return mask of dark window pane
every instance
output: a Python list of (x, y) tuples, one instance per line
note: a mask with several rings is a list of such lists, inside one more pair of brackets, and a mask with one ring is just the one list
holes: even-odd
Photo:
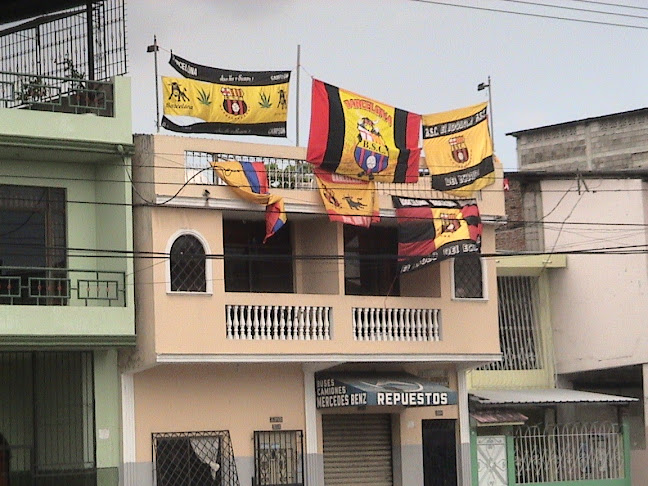
[(345, 257), (345, 294), (350, 295), (389, 295), (396, 296), (400, 295), (400, 283), (396, 257), (398, 250), (398, 236), (396, 228), (386, 227), (376, 227), (364, 228), (345, 224), (344, 229)]
[(457, 298), (483, 298), (483, 281), (481, 260), (479, 255), (472, 254), (454, 258), (454, 296)]
[(193, 236), (189, 235), (182, 235), (176, 239), (172, 246), (170, 254), (170, 265), (171, 291), (206, 292), (206, 257), (204, 249), (199, 240)]
[(250, 292), (293, 293), (293, 263), (291, 239), (291, 225), (288, 223), (264, 243), (265, 229), (265, 221), (245, 221), (223, 220), (224, 245), (225, 287), (226, 292)]

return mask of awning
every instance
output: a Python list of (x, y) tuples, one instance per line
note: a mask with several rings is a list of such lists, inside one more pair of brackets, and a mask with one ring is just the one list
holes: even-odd
[(582, 391), (567, 389), (554, 388), (554, 389), (487, 390), (471, 390), (469, 393), (472, 399), (481, 404), (493, 404), (497, 405), (506, 404), (543, 404), (547, 405), (551, 404), (572, 403), (594, 403), (625, 404), (637, 401), (637, 399), (627, 397)]
[(488, 410), (482, 410), (469, 413), (476, 422), (477, 426), (491, 426), (514, 425), (523, 425), (528, 419), (528, 417), (516, 411)]
[(368, 373), (320, 372), (315, 375), (316, 397), (316, 408), (334, 408), (352, 406), (402, 406), (411, 407), (448, 405), (457, 403), (457, 393), (444, 385), (405, 373)]

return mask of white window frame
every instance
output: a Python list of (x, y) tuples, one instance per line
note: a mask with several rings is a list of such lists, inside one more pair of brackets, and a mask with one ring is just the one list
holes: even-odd
[(482, 297), (457, 297), (455, 294), (455, 264), (456, 258), (451, 258), (450, 270), (451, 292), (451, 296), (452, 300), (465, 301), (488, 301), (489, 299), (488, 295), (487, 274), (488, 271), (486, 259), (480, 256), (481, 269), (482, 275)]
[(211, 251), (206, 239), (197, 231), (189, 229), (183, 229), (177, 231), (168, 239), (165, 252), (166, 257), (165, 264), (165, 276), (166, 293), (174, 295), (182, 294), (187, 295), (213, 295), (213, 277), (212, 260), (206, 257), (205, 264), (205, 270), (206, 288), (205, 292), (195, 291), (175, 291), (171, 290), (171, 277), (170, 254), (172, 246), (179, 237), (185, 235), (189, 235), (195, 237), (202, 245), (206, 255), (210, 255)]

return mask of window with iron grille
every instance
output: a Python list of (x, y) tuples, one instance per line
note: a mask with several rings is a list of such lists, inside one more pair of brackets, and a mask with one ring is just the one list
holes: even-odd
[(531, 370), (543, 368), (538, 313), (538, 278), (522, 276), (497, 277), (498, 287), (498, 309), (500, 340), (503, 357), (501, 361), (491, 363), (481, 369), (496, 370)]
[(479, 255), (471, 254), (467, 254), (453, 259), (453, 294), (454, 298), (471, 299), (480, 299), (485, 298), (482, 262)]
[(303, 449), (303, 433), (300, 429), (295, 431), (254, 431), (254, 438), (255, 470), (254, 486), (303, 486), (304, 482)]
[(170, 275), (171, 291), (200, 292), (207, 292), (206, 269), (206, 257), (205, 250), (201, 242), (194, 235), (184, 234), (175, 239), (170, 251)]
[(229, 431), (184, 432), (174, 433), (152, 433), (156, 484), (160, 486), (240, 486)]

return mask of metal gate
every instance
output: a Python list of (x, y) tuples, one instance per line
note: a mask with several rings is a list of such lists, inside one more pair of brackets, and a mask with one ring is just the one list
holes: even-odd
[(88, 485), (96, 484), (93, 359), (91, 352), (1, 352), (0, 357), (0, 433), (5, 439), (10, 456), (9, 467), (9, 482), (12, 486), (17, 485), (63, 484)]
[(507, 453), (505, 436), (483, 436), (477, 438), (478, 474), (478, 484), (481, 486), (508, 486)]
[(303, 443), (303, 432), (300, 430), (288, 431), (254, 431), (254, 438), (255, 470), (254, 486), (281, 486), (285, 485), (304, 486)]
[(356, 484), (379, 486), (393, 486), (392, 458), (391, 417), (387, 414), (365, 414), (361, 415), (322, 415), (324, 475), (326, 486), (350, 486)]

